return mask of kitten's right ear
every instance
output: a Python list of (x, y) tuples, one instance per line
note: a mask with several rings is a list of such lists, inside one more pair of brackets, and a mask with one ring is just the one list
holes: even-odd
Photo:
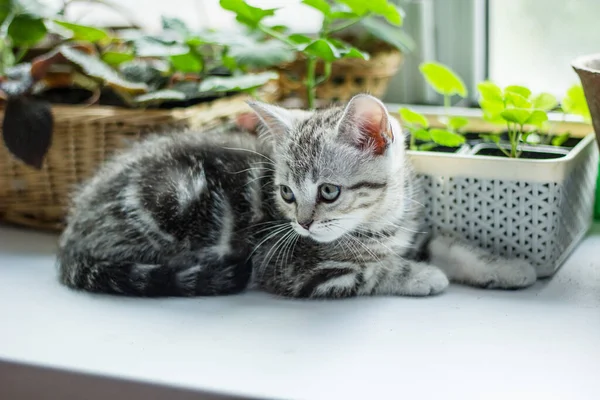
[(251, 101), (247, 104), (252, 108), (263, 124), (272, 134), (277, 136), (286, 134), (292, 129), (294, 121), (294, 117), (293, 113), (286, 109), (276, 106), (256, 101)]

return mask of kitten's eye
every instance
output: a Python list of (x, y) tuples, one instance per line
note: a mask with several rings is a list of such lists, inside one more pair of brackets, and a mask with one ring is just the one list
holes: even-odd
[(341, 192), (341, 188), (338, 186), (331, 184), (324, 184), (320, 186), (319, 191), (320, 196), (323, 201), (328, 202), (334, 202), (339, 196)]
[(285, 202), (290, 203), (294, 202), (295, 201), (295, 197), (293, 192), (290, 187), (289, 187), (285, 185), (280, 185), (280, 192), (281, 196)]

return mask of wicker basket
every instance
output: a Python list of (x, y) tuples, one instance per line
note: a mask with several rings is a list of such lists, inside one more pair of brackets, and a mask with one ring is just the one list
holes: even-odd
[[(317, 86), (317, 99), (324, 104), (344, 102), (348, 101), (355, 95), (361, 93), (367, 93), (380, 98), (385, 94), (390, 80), (398, 71), (403, 61), (403, 54), (397, 50), (388, 49), (372, 53), (370, 60), (354, 59), (343, 59), (336, 61), (332, 64), (332, 72), (329, 80)], [(306, 91), (303, 83), (306, 72), (306, 59), (300, 58), (293, 62), (279, 67), (279, 91), (282, 101), (292, 98), (300, 98), (306, 106)], [(317, 76), (321, 76), (323, 72), (323, 64), (319, 63), (317, 67)]]
[[(59, 230), (62, 226), (70, 195), (77, 184), (91, 176), (108, 156), (147, 134), (175, 128), (211, 128), (249, 110), (246, 95), (237, 95), (186, 108), (166, 110), (136, 110), (99, 106), (84, 107), (80, 106), (53, 106), (54, 126), (52, 144), (41, 170), (30, 167), (15, 158), (4, 145), (0, 143), (0, 220), (21, 225), (42, 229)], [(268, 90), (261, 95), (266, 102), (276, 99), (275, 90)], [(0, 108), (0, 122), (5, 112)]]

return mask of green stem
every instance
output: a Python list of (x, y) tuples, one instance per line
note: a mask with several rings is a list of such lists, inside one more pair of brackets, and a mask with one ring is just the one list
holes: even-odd
[(315, 74), (317, 61), (315, 57), (309, 56), (307, 64), (307, 75), (305, 80), (305, 84), (307, 92), (307, 105), (310, 110), (315, 108), (316, 87)]
[(359, 22), (364, 18), (366, 17), (366, 15), (363, 17), (351, 20), (345, 23), (332, 28), (328, 31), (329, 34), (337, 32), (345, 29)]
[(286, 37), (278, 32), (262, 24), (258, 24), (258, 29), (262, 31), (264, 33), (289, 45), (293, 47), (296, 47), (296, 43), (290, 40)]
[(414, 133), (415, 132), (411, 130), (410, 135), (410, 150), (416, 150), (416, 139)]
[(328, 80), (331, 75), (332, 69), (332, 63), (330, 62), (325, 62), (324, 65), (324, 75), (319, 78), (316, 83), (317, 86), (324, 82)]
[(448, 95), (444, 95), (444, 106), (446, 117), (449, 117), (449, 114), (451, 105), (451, 101), (449, 96)]

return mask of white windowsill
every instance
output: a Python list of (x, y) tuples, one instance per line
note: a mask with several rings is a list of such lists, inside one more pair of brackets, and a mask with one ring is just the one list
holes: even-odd
[[(120, 398), (125, 393), (115, 381), (94, 386), (83, 377), (73, 377), (60, 372), (23, 370), (6, 364), (8, 360), (43, 367), (160, 384), (199, 391), (236, 393), (263, 398), (328, 398), (358, 399), (395, 398), (493, 399), (548, 398), (592, 399), (600, 392), (600, 281), (600, 224), (594, 229), (553, 279), (539, 282), (531, 289), (511, 292), (479, 290), (453, 285), (446, 294), (431, 298), (369, 298), (326, 302), (285, 300), (254, 292), (232, 297), (177, 299), (142, 299), (92, 295), (68, 290), (57, 283), (54, 262), (55, 236), (0, 226), (0, 398), (14, 398), (7, 391), (26, 387), (31, 398), (52, 398), (47, 396), (89, 389), (85, 399)], [(191, 394), (175, 394), (140, 386), (160, 398), (192, 398)], [(127, 399), (149, 398), (132, 390)]]

